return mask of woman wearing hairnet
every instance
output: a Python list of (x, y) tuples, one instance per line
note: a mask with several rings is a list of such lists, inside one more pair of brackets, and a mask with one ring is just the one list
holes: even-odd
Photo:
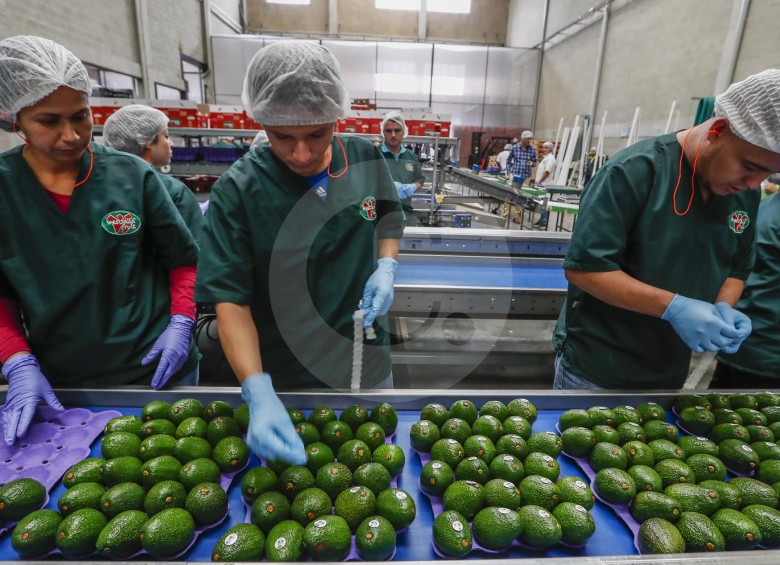
[[(112, 148), (139, 156), (154, 167), (160, 167), (170, 165), (173, 144), (170, 140), (168, 129), (169, 118), (161, 111), (145, 105), (133, 104), (121, 108), (110, 116), (106, 121), (103, 128), (104, 144)], [(160, 181), (167, 190), (175, 205), (195, 239), (199, 237), (203, 224), (203, 214), (195, 196), (186, 185), (174, 178), (156, 171)]]
[(692, 350), (735, 352), (752, 329), (749, 318), (734, 308), (755, 260), (756, 226), (760, 182), (780, 168), (780, 70), (768, 70), (736, 83), (716, 98), (714, 117), (687, 130), (641, 141), (617, 154), (592, 178), (582, 200), (579, 217), (564, 264), (570, 288), (553, 337), (557, 352), (555, 388), (680, 388), (687, 377)]
[(9, 388), (2, 414), (5, 440), (9, 445), (25, 433), (40, 399), (61, 410), (50, 384), (65, 386), (93, 386), (147, 384), (159, 389), (170, 380), (195, 384), (199, 355), (191, 335), (195, 312), (192, 296), (198, 247), (152, 168), (135, 157), (90, 143), (92, 124), (89, 102), (90, 84), (86, 68), (69, 50), (49, 40), (31, 36), (16, 36), (0, 41), (0, 121), (23, 138), (26, 143), (0, 155), (0, 359)]
[(332, 133), (348, 101), (336, 59), (325, 47), (301, 42), (278, 42), (262, 48), (251, 61), (244, 80), (243, 101), (250, 116), (265, 128), (270, 144), (260, 144), (233, 165), (214, 185), (204, 231), (196, 295), (198, 302), (215, 303), (220, 338), (229, 363), (242, 385), (242, 396), (249, 403), (251, 417), (247, 444), (263, 458), (305, 465), (305, 449), (273, 387), (351, 387), (354, 324), (352, 318), (362, 298), (365, 328), (376, 328), (376, 338), (364, 339), (360, 388), (388, 388), (392, 386), (388, 335), (384, 318), (392, 302), (398, 250), (404, 224), (396, 189), (378, 150), (366, 139)]

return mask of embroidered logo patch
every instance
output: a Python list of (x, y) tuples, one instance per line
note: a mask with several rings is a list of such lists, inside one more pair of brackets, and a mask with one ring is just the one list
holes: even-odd
[(732, 212), (729, 216), (729, 226), (732, 231), (737, 234), (741, 234), (748, 226), (750, 222), (749, 218), (746, 212), (740, 210)]
[(371, 221), (375, 220), (377, 215), (376, 210), (376, 199), (373, 197), (367, 197), (360, 203), (360, 213), (363, 218), (367, 220)]
[(414, 168), (412, 163), (408, 163), (408, 161), (405, 165), (406, 170), (410, 172), (413, 172)]
[(121, 210), (108, 213), (101, 221), (101, 227), (110, 234), (121, 236), (133, 234), (141, 228), (141, 221), (139, 217), (133, 213), (128, 211)]

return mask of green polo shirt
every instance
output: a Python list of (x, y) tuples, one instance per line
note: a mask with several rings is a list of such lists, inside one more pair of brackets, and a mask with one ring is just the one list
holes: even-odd
[[(673, 202), (681, 150), (674, 133), (639, 142), (615, 155), (591, 180), (583, 195), (578, 220), (563, 267), (590, 272), (606, 272), (620, 270), (643, 282), (688, 297), (713, 303), (727, 277), (746, 279), (754, 262), (755, 224), (760, 194), (756, 189), (725, 197), (714, 196), (705, 204), (697, 188), (688, 214), (677, 216)], [(566, 369), (604, 388), (680, 388), (688, 373), (691, 352), (667, 321), (608, 305), (570, 284), (566, 301), (558, 320), (553, 341)], [(685, 158), (677, 198), (677, 210), (685, 210), (691, 193), (691, 168)], [(734, 221), (734, 214), (743, 211), (748, 219), (746, 226)]]
[[(402, 146), (398, 155), (396, 155), (382, 142), (381, 150), (393, 180), (403, 184), (416, 183), (424, 184), (424, 176), (422, 172), (422, 166), (416, 154)], [(413, 215), (413, 210), (411, 202), (411, 197), (401, 200), (402, 207), (405, 213), (407, 224), (412, 225), (417, 223), (416, 219)]]
[[(345, 388), (350, 386), (354, 329), (352, 316), (362, 298), (364, 285), (376, 268), (378, 239), (401, 239), (404, 223), (397, 192), (378, 149), (364, 139), (339, 134), (344, 150), (334, 135), (327, 196), (323, 201), (311, 188), (307, 179), (292, 172), (265, 143), (255, 148), (231, 166), (214, 185), (201, 243), (202, 249), (195, 295), (198, 302), (249, 305), (258, 331), (263, 367), (272, 377), (276, 388), (323, 387)], [(379, 317), (377, 339), (364, 342), (361, 388), (369, 388), (389, 376), (391, 369), (386, 317)]]
[(170, 195), (173, 202), (196, 241), (198, 240), (204, 224), (203, 214), (200, 209), (197, 199), (190, 189), (178, 179), (158, 172), (158, 176)]
[[(22, 156), (20, 146), (0, 155), (0, 295), (19, 299), (28, 332), (28, 341), (50, 383), (56, 386), (105, 386), (149, 383), (158, 365), (141, 366), (141, 361), (170, 322), (169, 270), (197, 263), (198, 247), (154, 170), (140, 158), (93, 143), (94, 165), (87, 181), (73, 192), (67, 213), (63, 214), (43, 188)], [(200, 357), (192, 337), (188, 361), (174, 378), (187, 374), (195, 368)], [(89, 169), (90, 155), (85, 151), (78, 177), (84, 180)]]
[(755, 266), (747, 281), (743, 294), (736, 307), (752, 320), (752, 333), (742, 344), (737, 352), (731, 355), (720, 353), (717, 357), (718, 361), (744, 371), (765, 377), (780, 379), (780, 340), (777, 335), (780, 330), (780, 197), (776, 194), (765, 197), (760, 204), (757, 223), (757, 249)]

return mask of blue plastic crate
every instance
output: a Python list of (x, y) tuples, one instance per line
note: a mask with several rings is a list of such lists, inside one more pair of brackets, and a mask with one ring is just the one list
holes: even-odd
[(173, 147), (172, 157), (172, 161), (179, 162), (194, 162), (199, 160), (200, 153), (200, 149), (196, 147)]
[(221, 147), (205, 147), (202, 149), (205, 162), (228, 163), (232, 163), (240, 158), (243, 154), (242, 148), (237, 147), (233, 148)]

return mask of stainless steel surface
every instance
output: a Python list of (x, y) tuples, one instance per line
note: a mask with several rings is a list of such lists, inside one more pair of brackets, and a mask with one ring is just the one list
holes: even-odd
[(489, 254), (508, 256), (523, 255), (521, 256), (564, 257), (568, 250), (571, 237), (571, 233), (554, 232), (486, 229), (438, 228), (420, 227), (422, 228), (406, 228), (401, 243), (401, 253), (416, 253), (420, 252), (442, 254), (446, 253)]

